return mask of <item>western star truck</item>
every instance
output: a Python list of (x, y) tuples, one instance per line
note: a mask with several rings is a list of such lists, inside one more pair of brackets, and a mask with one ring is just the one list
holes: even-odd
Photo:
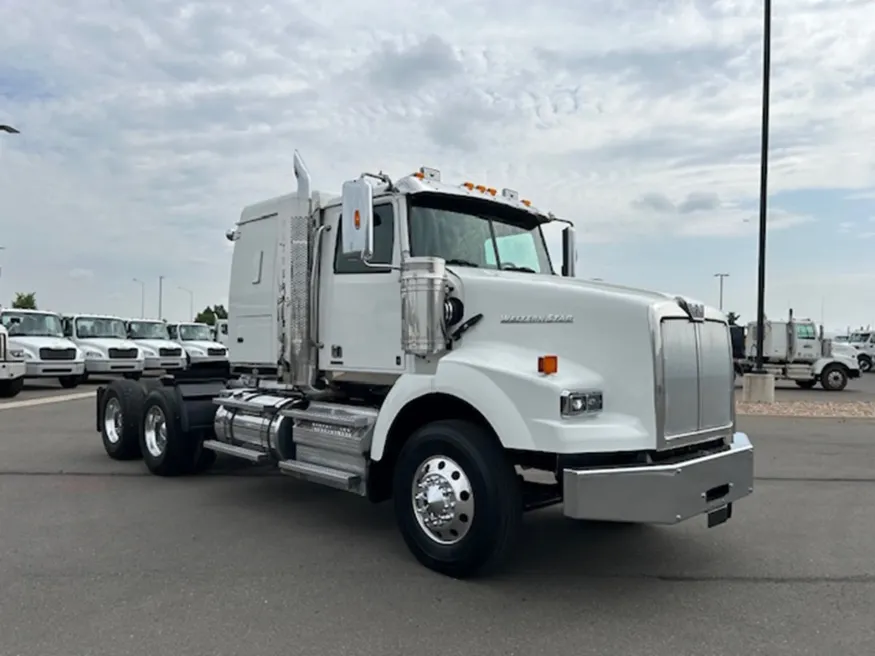
[(26, 370), (25, 363), (20, 359), (12, 357), (9, 351), (8, 344), (8, 338), (6, 328), (0, 323), (0, 398), (11, 398), (17, 396), (23, 388)]
[(7, 349), (13, 357), (24, 361), (26, 370), (25, 377), (38, 380), (57, 379), (63, 388), (70, 389), (77, 387), (84, 372), (85, 361), (83, 352), (71, 341), (64, 336), (61, 317), (56, 313), (36, 310), (16, 309), (4, 309), (0, 314), (0, 321), (8, 331), (8, 340)]
[(162, 477), (192, 474), (212, 466), (217, 452), (378, 502), (391, 499), (402, 538), (420, 563), (440, 573), (460, 578), (488, 572), (500, 563), (514, 541), (524, 511), (558, 504), (569, 519), (670, 525), (700, 515), (713, 527), (732, 517), (734, 503), (753, 491), (753, 448), (747, 436), (735, 430), (733, 366), (727, 321), (722, 313), (686, 298), (574, 278), (575, 244), (573, 227), (564, 229), (562, 276), (554, 273), (542, 228), (563, 223), (511, 190), (443, 183), (437, 170), (426, 168), (397, 180), (369, 172), (343, 184), (340, 198), (315, 191), (299, 153), (294, 154), (298, 191), (247, 207), (227, 237), (234, 244), (229, 295), (230, 375), (212, 378), (187, 372), (155, 381), (117, 381), (98, 390), (95, 421), (107, 454), (116, 459), (143, 458), (149, 471)]

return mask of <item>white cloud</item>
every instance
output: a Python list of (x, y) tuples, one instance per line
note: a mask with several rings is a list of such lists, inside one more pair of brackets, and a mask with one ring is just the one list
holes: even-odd
[[(295, 0), (121, 3), (33, 0), (19, 4), (0, 30), (0, 121), (16, 125), (23, 134), (0, 137), (0, 241), (4, 246), (0, 299), (23, 287), (61, 308), (139, 313), (140, 289), (130, 278), (149, 280), (147, 304), (154, 309), (158, 275), (166, 275), (165, 308), (186, 315), (189, 298), (178, 286), (194, 289), (197, 305), (224, 301), (228, 268), (225, 232), (244, 205), (285, 191), (292, 186), (291, 151), (300, 148), (320, 189), (332, 190), (364, 169), (403, 174), (422, 164), (440, 167), (446, 178), (517, 188), (538, 205), (575, 219), (590, 242), (668, 234), (696, 237), (755, 234), (759, 167), (761, 1), (757, 0), (591, 0), (585, 3), (474, 3), (453, 0), (423, 5), (384, 0), (364, 6), (345, 0), (314, 5)], [(875, 106), (875, 44), (870, 35), (875, 3), (863, 0), (786, 0), (774, 6), (771, 192), (832, 186), (863, 196), (875, 188), (875, 123), (862, 108)], [(819, 218), (773, 209), (770, 228), (787, 229)]]

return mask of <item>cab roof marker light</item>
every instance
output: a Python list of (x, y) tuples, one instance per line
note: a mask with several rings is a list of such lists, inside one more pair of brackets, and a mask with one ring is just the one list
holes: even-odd
[(478, 191), (482, 193), (485, 193), (487, 188), (483, 185), (476, 185), (475, 188)]
[(465, 182), (461, 185), (464, 187), (468, 189), (469, 190), (474, 190), (475, 185), (471, 182)]
[(416, 177), (423, 179), (435, 182), (440, 182), (441, 178), (440, 171), (436, 169), (422, 166)]
[(522, 199), (520, 202), (527, 207), (531, 207), (532, 206), (532, 202), (531, 201), (526, 199)]

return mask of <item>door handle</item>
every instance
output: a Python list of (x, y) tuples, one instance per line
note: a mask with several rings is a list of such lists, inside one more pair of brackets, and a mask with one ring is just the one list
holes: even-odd
[(244, 338), (242, 337), (237, 337), (237, 340), (235, 340), (239, 343), (243, 343), (244, 342)]

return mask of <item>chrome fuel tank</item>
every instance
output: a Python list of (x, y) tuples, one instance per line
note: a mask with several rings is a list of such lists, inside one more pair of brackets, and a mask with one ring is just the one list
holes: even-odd
[(254, 446), (281, 459), (290, 458), (294, 452), (292, 440), (293, 419), (280, 415), (279, 411), (293, 406), (297, 399), (293, 398), (276, 396), (253, 390), (237, 390), (216, 400), (219, 405), (214, 417), (214, 429), (217, 441), (244, 446)]

